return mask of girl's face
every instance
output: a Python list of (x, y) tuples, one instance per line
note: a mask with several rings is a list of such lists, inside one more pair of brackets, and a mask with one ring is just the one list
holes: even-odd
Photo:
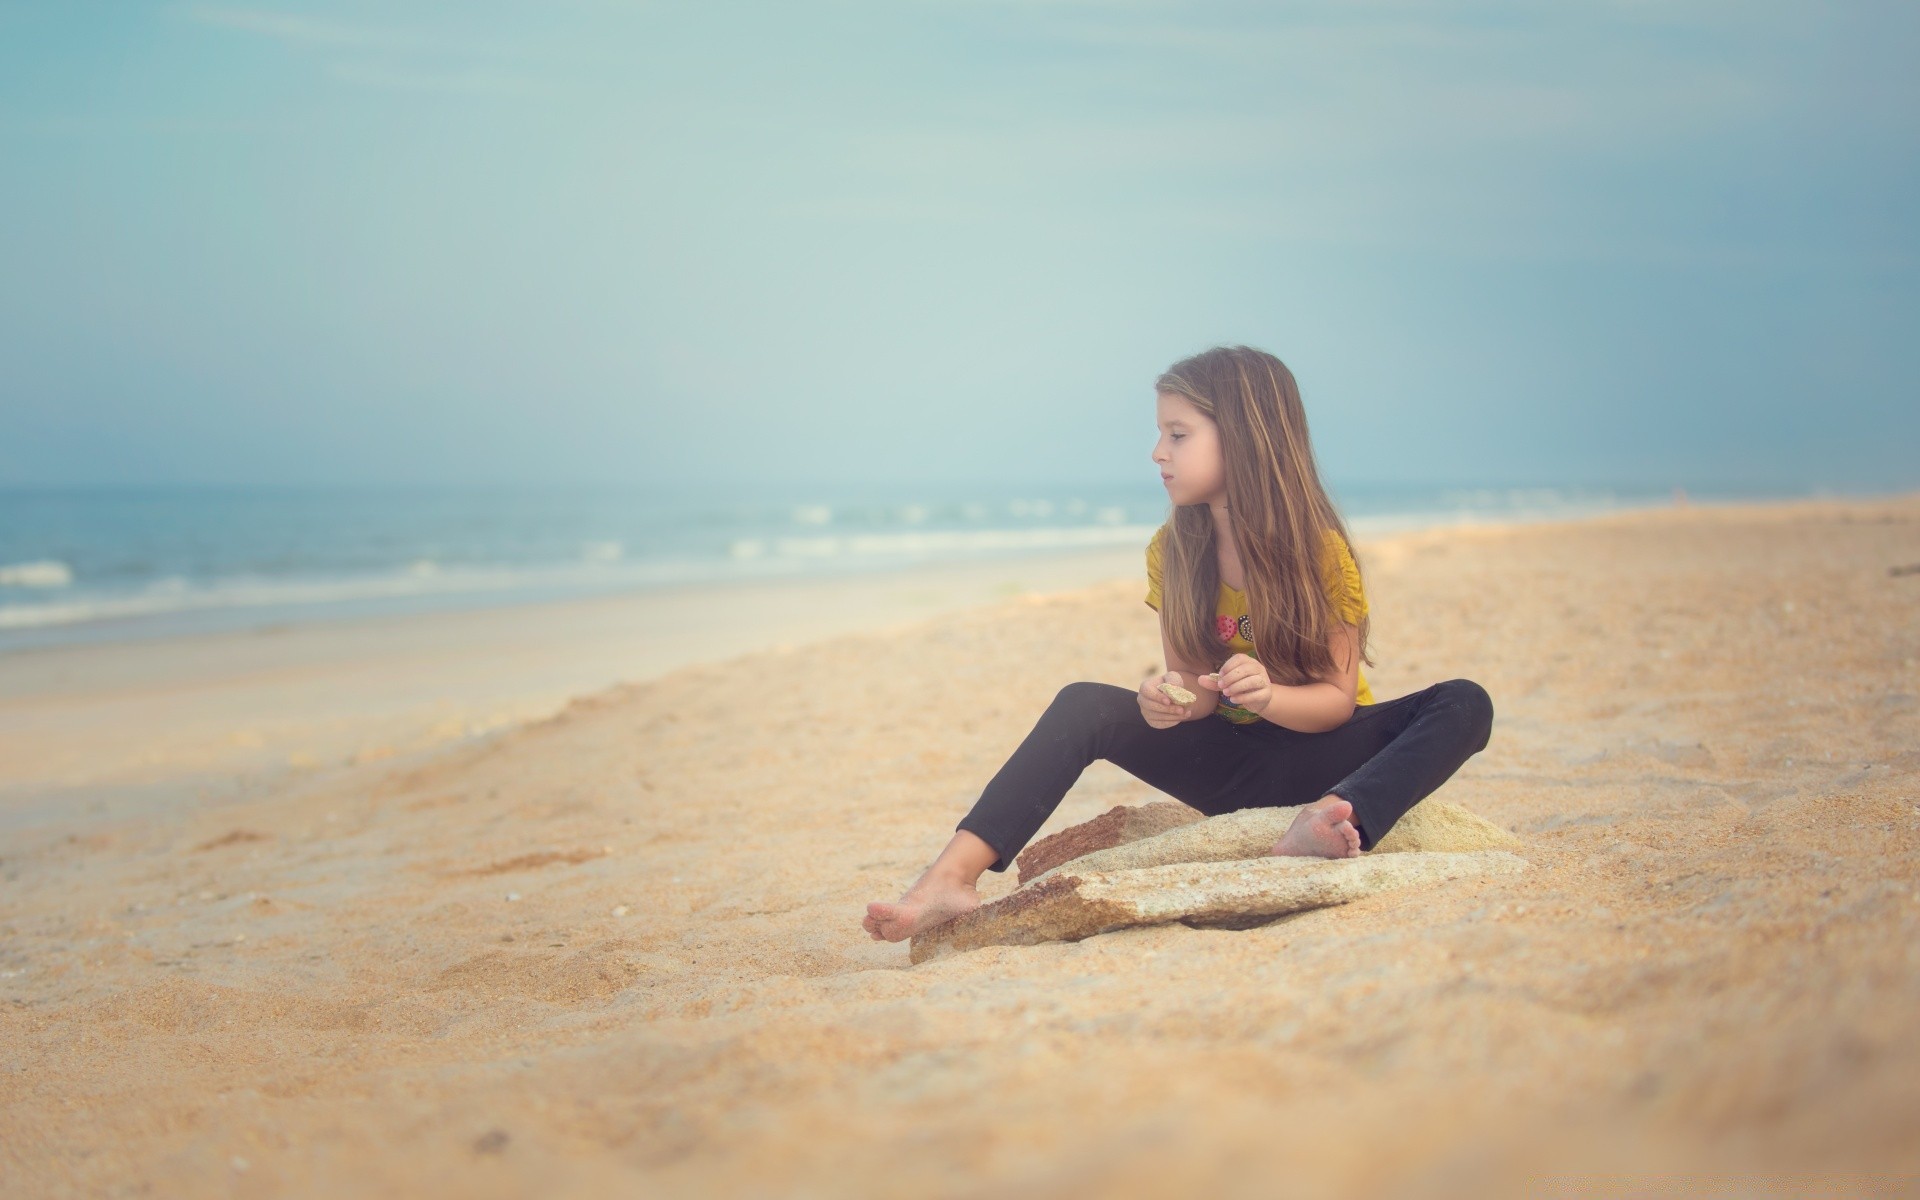
[(1158, 437), (1152, 457), (1160, 469), (1162, 481), (1174, 506), (1225, 503), (1225, 471), (1217, 424), (1198, 409), (1184, 396), (1163, 392), (1157, 396)]

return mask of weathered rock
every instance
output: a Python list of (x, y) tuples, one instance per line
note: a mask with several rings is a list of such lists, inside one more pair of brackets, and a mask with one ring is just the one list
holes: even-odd
[(1520, 845), (1510, 833), (1457, 806), (1431, 800), (1415, 806), (1368, 855), (1356, 859), (1274, 858), (1268, 852), (1297, 814), (1298, 808), (1253, 808), (1204, 819), (1183, 805), (1161, 803), (1115, 809), (1036, 844), (1016, 860), (1024, 886), (1010, 895), (913, 938), (910, 958), (916, 963), (951, 952), (993, 944), (1031, 944), (1051, 940), (1076, 940), (1111, 929), (1179, 920), (1190, 924), (1246, 927), (1291, 912), (1346, 902), (1364, 895), (1441, 878), (1524, 869), (1525, 862), (1504, 849)]
[[(1079, 873), (1134, 869), (1173, 863), (1217, 862), (1265, 857), (1299, 811), (1297, 807), (1247, 809), (1187, 823), (1156, 835), (1088, 852), (1072, 861)], [(1455, 805), (1428, 800), (1414, 806), (1373, 849), (1374, 854), (1419, 851), (1461, 852), (1518, 847), (1518, 839), (1503, 829)], [(1022, 882), (1044, 875), (1046, 871), (1022, 871)], [(1063, 840), (1076, 831), (1071, 828), (1054, 837)]]
[(1337, 860), (1294, 857), (1269, 857), (1239, 861), (1187, 862), (1109, 871), (1083, 871), (1084, 859), (1058, 868), (1033, 884), (913, 938), (909, 954), (913, 964), (989, 945), (1025, 945), (1057, 940), (1077, 940), (1119, 928), (1180, 921), (1243, 927), (1289, 913), (1344, 903), (1379, 892), (1468, 875), (1509, 874), (1526, 869), (1525, 861), (1504, 850), (1467, 852), (1402, 853)]
[(1018, 880), (1024, 884), (1060, 864), (1097, 851), (1132, 842), (1203, 820), (1203, 814), (1183, 804), (1162, 801), (1139, 806), (1116, 806), (1097, 817), (1032, 843), (1015, 860)]

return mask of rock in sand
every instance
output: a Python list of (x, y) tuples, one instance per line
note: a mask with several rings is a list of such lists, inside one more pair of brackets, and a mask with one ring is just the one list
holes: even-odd
[[(1338, 904), (1383, 891), (1469, 875), (1508, 874), (1526, 869), (1526, 862), (1508, 850), (1520, 844), (1512, 834), (1457, 806), (1429, 801), (1415, 806), (1368, 855), (1348, 860), (1271, 856), (1269, 852), (1299, 809), (1262, 807), (1196, 820), (1185, 805), (1155, 803), (1132, 810), (1123, 806), (1037, 843), (1016, 860), (1024, 884), (1009, 895), (913, 937), (910, 950), (912, 963), (989, 945), (1023, 945), (1058, 940), (1076, 940), (1125, 927), (1181, 921), (1194, 925), (1251, 926), (1292, 912)], [(1140, 835), (1157, 825), (1162, 832)]]

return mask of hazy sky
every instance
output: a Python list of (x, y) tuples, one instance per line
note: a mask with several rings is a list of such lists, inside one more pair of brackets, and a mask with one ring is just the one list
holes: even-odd
[(1206, 344), (1241, 340), (1275, 351), (1296, 370), (1328, 474), (1355, 481), (1920, 487), (1920, 5), (1905, 3), (1164, 4), (1143, 2), (537, 3), (30, 4), (0, 2), (0, 484), (147, 482), (628, 482), (722, 489), (752, 482), (1103, 481), (1145, 475), (1156, 372)]

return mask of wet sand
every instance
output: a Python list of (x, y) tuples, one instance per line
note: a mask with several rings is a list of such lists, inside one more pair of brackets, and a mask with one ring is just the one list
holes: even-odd
[[(38, 819), (0, 853), (0, 1193), (17, 1194), (920, 1194), (1327, 1195), (1652, 1190), (1911, 1192), (1920, 1165), (1920, 571), (1920, 498), (1634, 513), (1553, 526), (1440, 530), (1363, 542), (1382, 698), (1462, 675), (1487, 685), (1498, 708), (1492, 744), (1439, 794), (1518, 833), (1530, 872), (1382, 895), (1240, 931), (1163, 926), (1044, 946), (984, 949), (910, 968), (905, 945), (869, 942), (858, 923), (864, 905), (909, 883), (1060, 684), (1081, 678), (1131, 684), (1159, 665), (1154, 619), (1131, 578), (810, 641), (593, 692), (543, 719), (228, 786), (217, 800)], [(1102, 764), (1091, 769), (1042, 834), (1155, 793)], [(192, 705), (156, 680), (151, 703)]]

